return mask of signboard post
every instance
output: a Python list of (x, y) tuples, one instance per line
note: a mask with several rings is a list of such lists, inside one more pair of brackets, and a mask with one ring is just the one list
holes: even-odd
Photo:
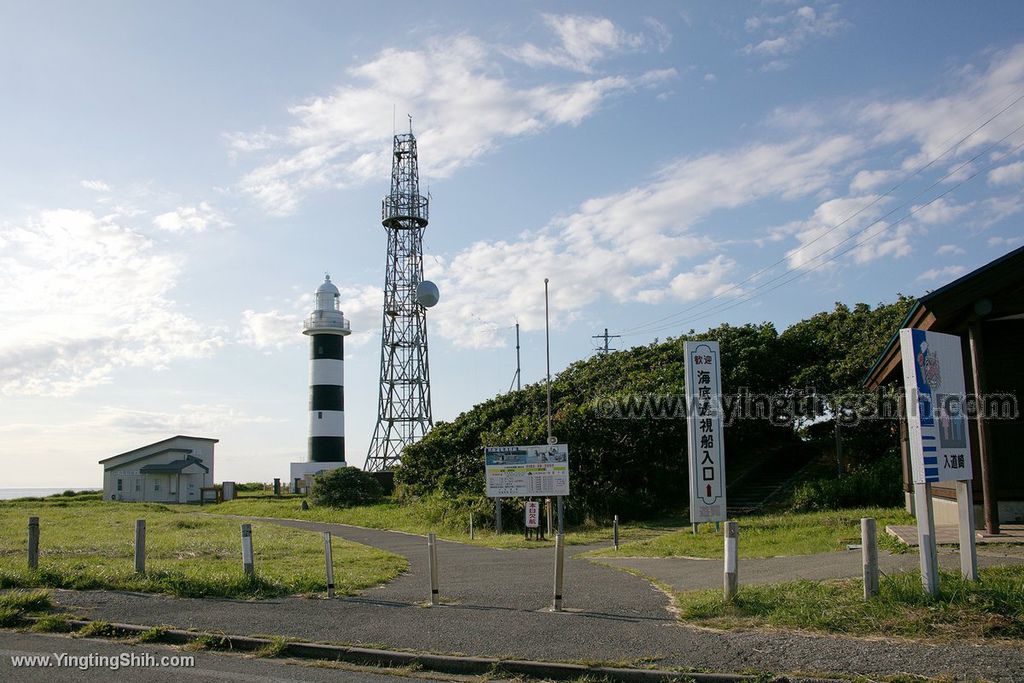
[(960, 524), (960, 538), (963, 576), (971, 580), (977, 580), (977, 567), (971, 490), (972, 470), (971, 453), (965, 410), (965, 384), (960, 337), (914, 329), (902, 329), (900, 333), (901, 351), (906, 396), (907, 418), (918, 530), (922, 581), (925, 591), (932, 595), (938, 594), (938, 567), (931, 493), (931, 483), (957, 481), (956, 490)]
[(690, 518), (695, 530), (698, 523), (726, 521), (727, 515), (723, 441), (721, 417), (721, 388), (719, 343), (712, 341), (686, 341), (684, 348), (686, 358), (685, 373), (686, 395), (688, 412), (687, 426), (688, 438), (690, 498)]
[(560, 496), (569, 495), (568, 444), (522, 446), (485, 447), (486, 496), (494, 498), (509, 497)]

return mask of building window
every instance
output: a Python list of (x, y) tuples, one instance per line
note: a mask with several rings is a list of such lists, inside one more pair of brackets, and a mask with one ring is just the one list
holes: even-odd
[(135, 491), (140, 491), (140, 483), (141, 482), (137, 481), (135, 483)]
[(154, 481), (154, 485), (153, 489), (155, 492), (159, 492), (160, 490), (160, 485), (158, 481)]
[(122, 479), (119, 478), (117, 481), (117, 491), (121, 492), (123, 488), (122, 483)]
[(322, 411), (318, 411), (318, 419), (323, 419), (323, 413)]

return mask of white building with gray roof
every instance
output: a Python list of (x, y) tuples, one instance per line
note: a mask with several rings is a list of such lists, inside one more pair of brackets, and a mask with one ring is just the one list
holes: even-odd
[(99, 461), (103, 466), (103, 499), (143, 502), (178, 503), (199, 503), (201, 494), (200, 488), (214, 486), (214, 449), (217, 439), (178, 435), (167, 439), (131, 450)]

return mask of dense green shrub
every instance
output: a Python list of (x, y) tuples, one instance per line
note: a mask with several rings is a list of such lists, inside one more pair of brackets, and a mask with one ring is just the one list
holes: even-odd
[[(723, 394), (765, 394), (782, 399), (783, 404), (799, 393), (835, 394), (859, 388), (859, 382), (899, 324), (913, 300), (901, 297), (896, 303), (874, 307), (841, 305), (792, 326), (780, 335), (772, 324), (722, 325), (699, 334), (693, 331), (677, 337), (575, 362), (551, 380), (553, 431), (560, 442), (569, 444), (572, 494), (566, 501), (568, 521), (607, 520), (614, 514), (640, 520), (688, 505), (687, 440), (684, 397), (684, 342), (698, 339), (715, 340), (721, 344)], [(483, 448), (487, 446), (540, 444), (546, 442), (546, 394), (543, 382), (484, 401), (449, 422), (440, 422), (420, 441), (405, 448), (394, 481), (404, 495), (453, 499), (459, 496), (481, 496), (484, 492)], [(776, 419), (737, 419), (724, 428), (728, 481), (759, 466), (795, 468), (829, 447), (800, 434), (797, 428), (825, 417), (825, 412), (803, 421), (782, 411)], [(867, 458), (876, 458), (895, 443), (894, 421), (873, 420), (856, 429), (844, 428), (844, 437)]]
[(874, 462), (855, 467), (841, 478), (834, 477), (803, 482), (795, 488), (792, 497), (792, 507), (794, 511), (803, 512), (869, 506), (888, 507), (903, 504), (902, 467), (897, 455), (891, 454)]
[(374, 476), (358, 468), (352, 467), (345, 467), (326, 471), (315, 475), (311, 496), (313, 502), (318, 505), (333, 507), (345, 507), (377, 503), (383, 498), (383, 490)]

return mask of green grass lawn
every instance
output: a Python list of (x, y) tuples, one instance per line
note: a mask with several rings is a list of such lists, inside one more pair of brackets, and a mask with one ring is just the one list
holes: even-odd
[[(906, 546), (886, 534), (884, 529), (887, 524), (912, 524), (915, 520), (901, 508), (866, 508), (860, 509), (807, 513), (781, 513), (738, 518), (740, 533), (739, 538), (740, 554), (745, 557), (763, 557), (800, 555), (845, 550), (847, 544), (860, 543), (860, 518), (865, 517), (876, 517), (879, 543), (882, 548), (896, 552), (906, 551)], [(618, 551), (606, 549), (592, 552), (596, 556), (691, 557), (708, 558), (719, 558), (723, 556), (723, 539), (721, 533), (715, 533), (713, 524), (702, 524), (699, 533), (694, 535), (689, 528), (623, 544)]]
[[(174, 595), (259, 598), (300, 593), (326, 592), (323, 542), (321, 534), (253, 522), (256, 577), (249, 580), (242, 571), (239, 521), (199, 514), (194, 506), (169, 506), (54, 497), (44, 500), (0, 501), (0, 588), (46, 587), (84, 589), (119, 589), (169, 593)], [(390, 580), (408, 567), (405, 558), (373, 548), (333, 538), (336, 590), (343, 595)], [(27, 569), (27, 517), (40, 517), (40, 554), (38, 571)], [(140, 576), (133, 571), (135, 519), (146, 519), (146, 573)]]
[(723, 603), (721, 590), (706, 590), (674, 594), (681, 621), (717, 628), (773, 627), (805, 629), (842, 634), (901, 636), (946, 640), (997, 638), (1024, 639), (1024, 565), (981, 568), (979, 582), (967, 582), (957, 574), (941, 573), (940, 596), (931, 599), (922, 589), (919, 572), (910, 572), (882, 578), (879, 595), (866, 602), (862, 597), (863, 583), (858, 579), (819, 582), (801, 581), (761, 586), (742, 586), (733, 602)]
[[(554, 545), (552, 537), (542, 541), (526, 540), (521, 532), (497, 534), (490, 528), (476, 528), (474, 541), (469, 539), (468, 512), (455, 515), (418, 501), (402, 503), (390, 502), (341, 509), (312, 506), (304, 512), (301, 508), (301, 497), (293, 496), (275, 497), (258, 495), (247, 495), (222, 504), (201, 506), (201, 512), (262, 517), (284, 518), (347, 524), (379, 529), (393, 530), (422, 535), (433, 532), (440, 538), (498, 548), (534, 548)], [(620, 524), (620, 542), (653, 537), (678, 528), (686, 521), (679, 517), (643, 523)], [(611, 543), (612, 527), (595, 525), (566, 529), (566, 543), (572, 545), (599, 543)]]

